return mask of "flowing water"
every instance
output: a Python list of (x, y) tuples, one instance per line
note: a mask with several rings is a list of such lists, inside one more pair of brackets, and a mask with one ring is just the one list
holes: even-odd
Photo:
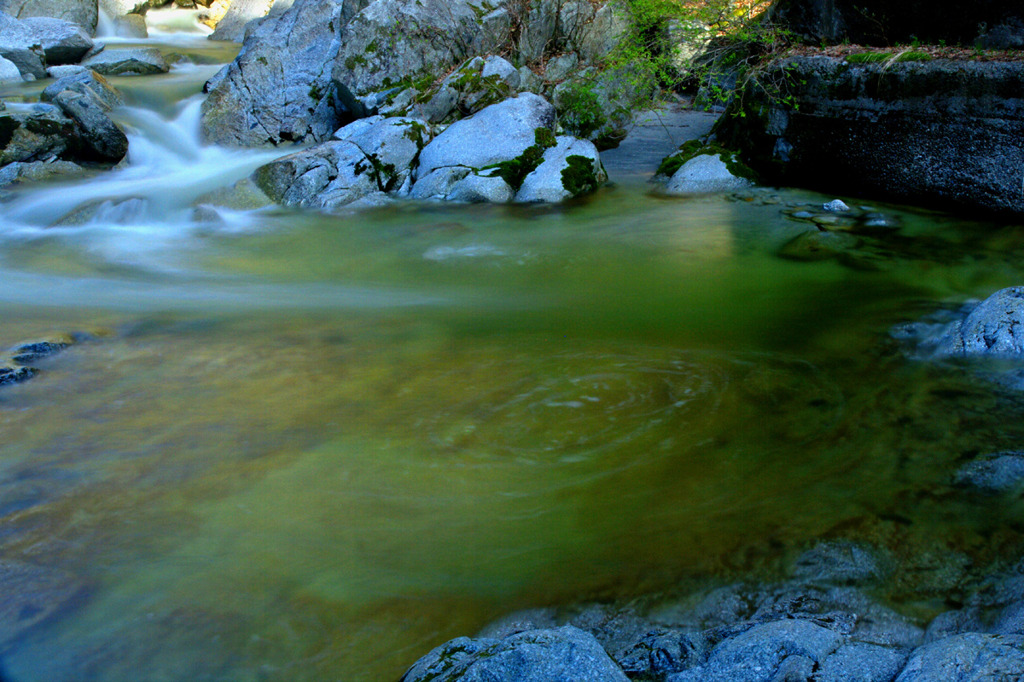
[[(149, 41), (182, 58), (167, 76), (113, 79), (129, 103), (115, 114), (131, 135), (127, 166), (71, 181), (13, 188), (0, 202), (0, 343), (9, 345), (53, 333), (84, 332), (88, 339), (41, 363), (38, 378), (0, 390), (0, 644), (4, 680), (390, 680), (433, 646), (517, 608), (669, 591), (686, 576), (755, 574), (776, 557), (838, 529), (899, 521), (912, 542), (946, 541), (979, 558), (1019, 544), (1019, 505), (965, 499), (949, 493), (949, 474), (966, 455), (1014, 446), (1024, 434), (1021, 400), (986, 383), (965, 367), (909, 361), (887, 336), (891, 325), (1017, 283), (1024, 269), (1024, 229), (891, 206), (872, 206), (902, 221), (897, 233), (867, 237), (855, 259), (802, 262), (777, 258), (778, 245), (805, 229), (781, 213), (785, 203), (831, 199), (796, 191), (683, 200), (652, 197), (643, 179), (626, 177), (586, 201), (558, 208), (405, 204), (372, 211), (330, 216), (273, 209), (198, 211), (193, 208), (281, 152), (223, 150), (198, 143), (201, 84), (238, 49), (191, 35), (157, 33)], [(42, 83), (3, 94), (32, 98)]]

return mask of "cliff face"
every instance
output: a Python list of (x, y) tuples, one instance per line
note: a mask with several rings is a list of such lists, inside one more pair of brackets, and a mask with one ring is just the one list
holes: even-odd
[(941, 41), (971, 45), (980, 40), (992, 47), (1019, 47), (1024, 45), (1024, 8), (1018, 0), (975, 0), (970, 3), (950, 0), (776, 0), (770, 12), (773, 21), (812, 42), (840, 43), (846, 40), (857, 44), (888, 45), (917, 40), (934, 43)]
[(847, 192), (879, 195), (914, 202), (1024, 215), (1024, 63), (934, 60), (929, 62), (851, 64), (840, 58), (815, 56), (783, 59), (770, 67), (758, 85), (743, 91), (716, 130), (720, 141), (741, 150), (746, 161), (774, 182)]

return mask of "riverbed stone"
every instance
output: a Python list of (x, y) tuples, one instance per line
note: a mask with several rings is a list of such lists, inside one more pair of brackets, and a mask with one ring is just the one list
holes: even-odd
[(880, 556), (879, 552), (864, 544), (846, 540), (829, 541), (822, 542), (801, 554), (795, 561), (791, 573), (794, 578), (808, 584), (835, 585), (868, 585), (881, 581), (892, 571), (888, 562)]
[(940, 680), (986, 681), (991, 680), (1015, 680), (1024, 678), (1024, 636), (968, 633), (939, 640), (915, 650), (907, 664), (897, 678), (895, 682), (934, 682)]
[(93, 42), (86, 30), (76, 23), (52, 17), (45, 16), (25, 18), (21, 23), (30, 30), (41, 47), (48, 65), (72, 64), (77, 63), (93, 48)]
[(89, 69), (78, 64), (67, 64), (63, 65), (49, 66), (46, 69), (46, 75), (54, 79), (58, 80), (64, 77), (89, 71)]
[(23, 162), (14, 162), (0, 168), (0, 188), (19, 182), (31, 182), (49, 179), (55, 177), (70, 175), (76, 175), (84, 172), (83, 168), (76, 163), (55, 159), (47, 161)]
[(419, 161), (418, 177), (422, 178), (441, 168), (459, 166), (479, 169), (504, 161), (515, 159), (528, 148), (536, 144), (536, 130), (541, 128), (550, 130), (554, 124), (554, 108), (542, 97), (529, 93), (525, 93), (490, 106), (470, 117), (456, 122), (435, 138), (423, 149)]
[(672, 175), (665, 189), (667, 194), (678, 195), (717, 193), (741, 190), (753, 184), (750, 180), (733, 174), (720, 154), (701, 154), (687, 161)]
[(83, 65), (105, 76), (153, 75), (168, 72), (170, 67), (160, 51), (155, 48), (142, 47), (134, 48), (105, 49), (82, 62)]
[(628, 678), (607, 654), (592, 635), (572, 626), (565, 626), (555, 629), (525, 631), (501, 640), (458, 638), (437, 648), (418, 661), (402, 678), (402, 682), (485, 682), (495, 680), (515, 680), (519, 682), (572, 682), (583, 680), (590, 682), (627, 682)]
[(1003, 493), (1024, 487), (1024, 451), (1007, 451), (985, 455), (966, 464), (957, 471), (954, 478), (954, 483), (959, 486), (989, 493)]
[(22, 82), (23, 78), (17, 66), (12, 62), (4, 57), (0, 56), (0, 84)]
[(117, 90), (102, 76), (88, 68), (81, 68), (61, 77), (44, 89), (40, 96), (41, 101), (48, 102), (53, 102), (59, 93), (67, 91), (87, 96), (107, 111), (124, 103)]
[(252, 176), (255, 183), (270, 199), (282, 205), (326, 209), (331, 209), (346, 205), (369, 194), (379, 191), (371, 162), (358, 146), (349, 141), (331, 141), (278, 159), (256, 170)]
[(607, 181), (607, 176), (601, 163), (599, 152), (592, 142), (569, 136), (558, 136), (554, 147), (548, 149), (544, 152), (540, 165), (526, 176), (516, 195), (516, 202), (523, 203), (547, 202), (555, 203), (592, 193)]
[(449, 201), (468, 203), (508, 203), (514, 198), (515, 193), (505, 180), (497, 176), (492, 177), (474, 173), (470, 173), (453, 185), (445, 197)]
[(103, 163), (117, 163), (126, 156), (128, 149), (128, 140), (125, 134), (106, 113), (107, 107), (100, 103), (91, 94), (84, 94), (67, 89), (58, 93), (53, 100), (67, 116), (77, 124), (79, 145), (78, 158), (88, 161), (97, 161)]
[(207, 83), (208, 96), (202, 105), (202, 134), (207, 141), (223, 145), (252, 147), (327, 140), (344, 121), (357, 117), (349, 112), (342, 93), (333, 81), (331, 71), (342, 43), (342, 30), (353, 14), (366, 4), (366, 0), (297, 0), (292, 6), (279, 14), (270, 14), (250, 30), (236, 59)]

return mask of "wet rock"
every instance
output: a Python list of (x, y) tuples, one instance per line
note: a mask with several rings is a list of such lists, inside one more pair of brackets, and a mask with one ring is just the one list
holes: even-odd
[(984, 632), (986, 628), (980, 619), (980, 609), (973, 607), (943, 613), (936, 616), (928, 626), (925, 635), (925, 644), (955, 635), (971, 632)]
[(44, 180), (55, 177), (79, 174), (85, 172), (82, 167), (73, 162), (53, 159), (48, 161), (24, 162), (15, 162), (0, 168), (0, 188), (19, 182), (32, 182)]
[(22, 82), (23, 78), (17, 66), (12, 62), (4, 57), (0, 56), (0, 84)]
[(104, 111), (104, 107), (98, 104), (92, 97), (67, 90), (57, 94), (54, 101), (64, 113), (77, 124), (80, 144), (77, 156), (83, 160), (115, 164), (124, 158), (128, 150), (128, 140), (125, 134)]
[(863, 585), (882, 581), (890, 571), (887, 563), (871, 548), (865, 545), (845, 540), (822, 543), (800, 555), (796, 560), (792, 572), (793, 578), (808, 584)]
[(851, 210), (849, 206), (839, 199), (836, 199), (826, 203), (822, 206), (823, 210), (834, 213), (841, 213), (848, 212)]
[(446, 199), (456, 184), (468, 176), (473, 169), (462, 166), (451, 166), (437, 169), (424, 176), (420, 176), (412, 187), (409, 195), (415, 199)]
[(601, 163), (600, 156), (593, 142), (568, 136), (558, 136), (556, 140), (556, 146), (546, 150), (538, 167), (526, 176), (516, 196), (516, 201), (522, 203), (544, 202), (555, 203), (594, 192), (607, 181), (607, 176)]
[(557, 629), (526, 631), (501, 640), (459, 638), (437, 648), (416, 663), (402, 678), (402, 682), (484, 682), (488, 680), (516, 680), (520, 682), (569, 682), (573, 680), (586, 680), (590, 682), (626, 682), (628, 678), (612, 660), (593, 636), (572, 626), (565, 626)]
[(88, 33), (78, 24), (51, 17), (31, 17), (22, 19), (22, 24), (32, 32), (35, 40), (41, 47), (48, 65), (72, 64), (78, 63), (93, 47), (93, 42)]
[(399, 189), (409, 178), (414, 164), (423, 149), (432, 138), (431, 130), (425, 121), (404, 117), (391, 117), (376, 116), (358, 120), (334, 133), (334, 139), (349, 141), (357, 146), (371, 162), (380, 190), (385, 192)]
[(906, 651), (865, 643), (852, 643), (841, 646), (825, 660), (814, 678), (815, 682), (889, 682), (902, 670), (909, 656)]
[(985, 300), (972, 310), (957, 330), (953, 330), (936, 351), (941, 355), (984, 356), (993, 357), (1024, 357), (1024, 287), (1011, 287), (997, 292)]
[(703, 638), (683, 631), (663, 629), (659, 629), (648, 633), (620, 655), (615, 658), (626, 674), (633, 678), (648, 679), (662, 679), (705, 661), (707, 657)]
[(54, 102), (58, 94), (66, 91), (86, 96), (107, 111), (123, 103), (121, 96), (109, 83), (104, 77), (93, 71), (85, 68), (80, 69), (60, 78), (44, 89), (40, 96), (41, 101), (48, 102)]
[(985, 455), (970, 462), (959, 469), (954, 478), (954, 483), (960, 487), (971, 488), (982, 492), (993, 493), (1007, 492), (1024, 487), (1024, 451), (1009, 451)]
[(0, 362), (0, 386), (11, 384), (24, 382), (35, 376), (37, 370), (33, 368), (21, 366), (7, 362)]
[(19, 344), (8, 351), (9, 358), (18, 364), (28, 364), (56, 354), (75, 343), (75, 337), (68, 335), (62, 335), (49, 338), (26, 342)]
[(969, 633), (942, 639), (926, 645), (914, 651), (906, 666), (896, 679), (896, 682), (931, 682), (939, 680), (1012, 680), (1024, 678), (1024, 636), (1016, 635), (1005, 636), (988, 634)]
[(82, 64), (102, 75), (107, 76), (149, 75), (169, 72), (170, 67), (159, 50), (155, 48), (122, 48), (120, 49), (106, 49), (86, 59)]
[(827, 260), (843, 256), (858, 246), (859, 242), (854, 236), (841, 232), (832, 232), (812, 229), (797, 236), (782, 246), (778, 253), (780, 257), (792, 260), (805, 261), (816, 261)]
[(0, 166), (13, 162), (23, 162), (44, 161), (65, 156), (76, 135), (76, 125), (62, 113), (58, 107), (48, 104), (38, 104), (27, 112), (0, 111)]
[(525, 93), (484, 109), (473, 116), (454, 123), (427, 145), (420, 154), (418, 176), (422, 178), (441, 168), (459, 166), (479, 169), (504, 161), (516, 159), (528, 148), (536, 144), (537, 138), (536, 130), (541, 128), (550, 130), (554, 124), (554, 108), (543, 98), (531, 93)]
[(96, 29), (98, 16), (98, 8), (96, 0), (0, 0), (0, 11), (21, 19), (40, 17), (57, 19), (72, 23), (83, 29), (89, 35), (93, 35)]
[(80, 65), (64, 64), (66, 65), (48, 66), (46, 69), (46, 75), (54, 79), (58, 80), (64, 77), (81, 73), (88, 72), (89, 69)]
[(514, 190), (500, 177), (493, 177), (470, 173), (452, 186), (445, 197), (446, 200), (467, 203), (509, 203), (515, 196)]
[(720, 155), (708, 155), (696, 156), (685, 163), (672, 175), (665, 189), (666, 194), (681, 195), (726, 192), (738, 190), (748, 187), (753, 184), (749, 179), (734, 175)]
[(348, 111), (333, 80), (331, 70), (342, 44), (342, 30), (354, 14), (367, 4), (364, 0), (298, 0), (281, 14), (271, 14), (250, 29), (237, 58), (207, 83), (208, 96), (202, 105), (202, 134), (207, 141), (223, 145), (252, 147), (293, 142), (315, 142), (327, 140), (339, 126)]
[(330, 209), (345, 205), (380, 190), (372, 172), (373, 164), (358, 146), (349, 141), (331, 141), (278, 159), (256, 170), (252, 176), (253, 181), (272, 200), (285, 206)]

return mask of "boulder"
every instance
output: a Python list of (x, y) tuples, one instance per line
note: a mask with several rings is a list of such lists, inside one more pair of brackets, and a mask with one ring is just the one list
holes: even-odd
[(537, 129), (550, 130), (554, 124), (554, 109), (545, 99), (531, 93), (523, 93), (518, 96), (490, 106), (470, 117), (456, 122), (425, 146), (420, 156), (417, 178), (424, 178), (440, 168), (460, 166), (478, 169), (518, 158), (529, 148), (537, 144)]
[(997, 292), (973, 308), (962, 321), (956, 320), (944, 328), (935, 345), (934, 355), (941, 357), (1024, 357), (1024, 287), (1010, 287)]
[(31, 30), (24, 23), (5, 13), (0, 10), (0, 56), (11, 62), (16, 66), (23, 77), (35, 79), (45, 77), (44, 61), (42, 48)]
[(410, 118), (374, 116), (359, 120), (337, 131), (334, 136), (337, 140), (346, 140), (357, 146), (371, 162), (380, 190), (387, 192), (401, 188), (409, 180), (415, 161), (431, 138), (431, 131), (424, 121)]
[(676, 195), (703, 194), (734, 191), (746, 188), (753, 184), (750, 180), (732, 172), (721, 154), (703, 154), (694, 157), (683, 164), (670, 178), (665, 189), (666, 193)]
[(438, 77), (473, 55), (498, 53), (507, 40), (512, 25), (508, 10), (496, 3), (485, 0), (374, 0), (345, 26), (343, 43), (334, 65), (333, 78), (353, 93), (365, 94), (425, 75)]
[(76, 64), (93, 48), (93, 42), (88, 33), (78, 24), (60, 19), (48, 17), (30, 17), (22, 20), (22, 24), (32, 32), (34, 40), (41, 46), (47, 65)]
[(202, 105), (202, 134), (207, 141), (228, 146), (252, 146), (275, 145), (290, 142), (314, 142), (328, 139), (348, 113), (343, 95), (332, 81), (331, 71), (342, 44), (342, 30), (352, 15), (366, 4), (366, 0), (297, 0), (289, 9), (261, 20), (247, 35), (237, 58), (207, 84), (209, 95)]
[(1024, 678), (1024, 636), (967, 633), (938, 640), (916, 649), (895, 682), (931, 682), (939, 680), (957, 680), (981, 682), (987, 680), (1016, 680)]
[(105, 49), (83, 61), (82, 65), (87, 67), (102, 75), (109, 76), (151, 75), (168, 72), (171, 68), (157, 48), (134, 48)]
[(460, 118), (473, 114), (512, 95), (520, 82), (520, 72), (509, 62), (498, 56), (491, 56), (486, 58), (474, 57), (447, 76), (435, 89), (419, 95), (417, 99), (428, 99), (423, 104), (412, 107), (412, 111), (434, 124), (453, 118)]
[(493, 680), (515, 680), (519, 682), (574, 682), (581, 679), (590, 682), (627, 682), (627, 678), (592, 635), (570, 625), (555, 629), (526, 631), (500, 640), (459, 638), (438, 647), (418, 661), (402, 678), (401, 682), (483, 682)]
[(4, 57), (0, 57), (0, 84), (21, 82), (23, 79), (18, 67), (12, 62)]
[(455, 183), (444, 197), (448, 201), (468, 203), (507, 203), (513, 200), (515, 193), (511, 186), (501, 177), (482, 175), (475, 173), (470, 173)]
[(1024, 451), (1008, 451), (985, 455), (966, 464), (957, 471), (954, 478), (954, 483), (959, 486), (989, 493), (1009, 492), (1024, 487)]
[(358, 146), (348, 141), (330, 141), (299, 152), (282, 157), (256, 170), (252, 176), (253, 181), (270, 199), (282, 205), (324, 209), (330, 210), (350, 203), (379, 190), (372, 163)]
[(98, 16), (98, 6), (96, 0), (0, 0), (0, 11), (20, 19), (35, 17), (51, 18), (73, 23), (92, 36), (96, 31)]
[(516, 195), (516, 201), (522, 203), (546, 202), (554, 203), (592, 193), (607, 181), (607, 176), (601, 163), (600, 156), (594, 144), (589, 141), (567, 136), (558, 136), (555, 145), (544, 152), (540, 165), (526, 176)]
[(128, 140), (125, 134), (106, 113), (107, 107), (96, 99), (91, 92), (85, 94), (67, 89), (57, 93), (53, 100), (63, 113), (77, 124), (78, 150), (75, 158), (87, 161), (95, 161), (103, 163), (116, 163), (124, 158), (128, 150)]
[(77, 64), (68, 64), (66, 65), (48, 66), (46, 69), (46, 74), (51, 78), (58, 80), (66, 76), (82, 73), (90, 71), (88, 68)]
[(107, 111), (124, 103), (121, 96), (109, 83), (104, 77), (95, 72), (88, 69), (82, 69), (60, 78), (45, 88), (40, 95), (41, 102), (53, 102), (59, 93), (68, 91), (87, 96)]
[(436, 169), (425, 175), (420, 175), (411, 189), (410, 196), (415, 199), (445, 199), (449, 196), (456, 184), (472, 173), (473, 169), (462, 166), (449, 166)]

